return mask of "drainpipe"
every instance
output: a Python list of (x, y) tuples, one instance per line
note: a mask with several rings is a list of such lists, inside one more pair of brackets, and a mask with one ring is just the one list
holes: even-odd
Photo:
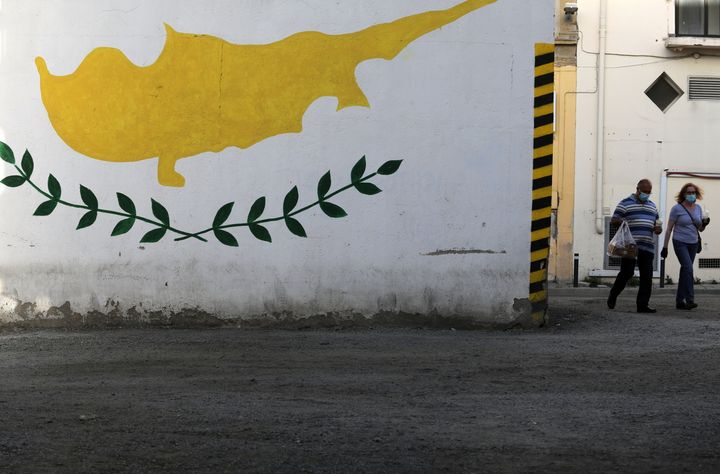
[[(665, 234), (667, 227), (667, 221), (666, 208), (668, 184), (668, 168), (663, 169), (660, 184), (659, 209), (659, 216), (663, 223), (663, 232), (658, 237), (658, 245), (661, 249), (664, 242)], [(660, 270), (660, 283), (661, 287), (664, 287), (665, 263), (660, 257), (657, 251), (655, 257), (659, 263), (658, 267)]]
[(596, 190), (595, 217), (596, 231), (599, 235), (604, 233), (603, 216), (604, 190), (604, 170), (605, 148), (605, 69), (607, 34), (607, 0), (600, 0), (599, 35), (599, 49), (597, 69), (597, 101), (596, 144)]
[[(668, 170), (669, 169), (665, 168), (662, 173), (660, 185), (659, 208), (659, 214), (664, 223), (663, 228), (665, 229), (667, 225), (666, 206), (667, 199), (668, 177)], [(663, 235), (659, 236), (663, 238)]]

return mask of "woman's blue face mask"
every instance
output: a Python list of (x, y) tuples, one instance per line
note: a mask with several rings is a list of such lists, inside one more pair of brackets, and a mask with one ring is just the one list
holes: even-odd
[(695, 203), (696, 201), (696, 195), (694, 194), (686, 194), (685, 199), (690, 203)]

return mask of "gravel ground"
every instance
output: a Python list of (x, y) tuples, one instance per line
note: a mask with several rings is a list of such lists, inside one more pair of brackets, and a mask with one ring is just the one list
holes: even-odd
[(720, 296), (703, 294), (698, 311), (676, 312), (671, 294), (652, 298), (660, 312), (654, 316), (622, 311), (634, 308), (633, 291), (628, 289), (613, 312), (604, 307), (604, 291), (594, 296), (556, 298), (552, 302), (552, 322), (547, 329), (486, 332), (375, 329), (292, 331), (194, 330), (0, 331), (0, 470), (4, 472), (273, 472), (392, 472), (719, 472), (720, 460)]

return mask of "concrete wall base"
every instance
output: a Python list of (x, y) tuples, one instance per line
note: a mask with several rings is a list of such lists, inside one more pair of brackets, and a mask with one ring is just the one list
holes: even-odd
[(493, 319), (479, 314), (477, 319), (456, 315), (444, 315), (433, 312), (426, 314), (385, 311), (369, 315), (350, 311), (325, 313), (310, 315), (297, 315), (291, 312), (252, 315), (240, 317), (219, 317), (201, 309), (189, 308), (178, 310), (139, 311), (134, 307), (124, 310), (115, 307), (106, 312), (94, 311), (83, 313), (74, 311), (70, 302), (44, 311), (36, 311), (36, 304), (19, 302), (13, 311), (0, 313), (0, 330), (17, 329), (103, 329), (126, 328), (217, 328), (270, 329), (371, 328), (378, 327), (409, 328), (456, 329), (466, 330), (528, 328), (537, 326), (528, 314), (520, 313), (517, 318), (509, 322), (487, 322)]

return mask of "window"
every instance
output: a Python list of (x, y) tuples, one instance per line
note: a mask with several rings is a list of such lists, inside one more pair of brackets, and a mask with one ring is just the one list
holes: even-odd
[(720, 0), (676, 0), (675, 5), (675, 28), (676, 36), (718, 37), (720, 37)]

